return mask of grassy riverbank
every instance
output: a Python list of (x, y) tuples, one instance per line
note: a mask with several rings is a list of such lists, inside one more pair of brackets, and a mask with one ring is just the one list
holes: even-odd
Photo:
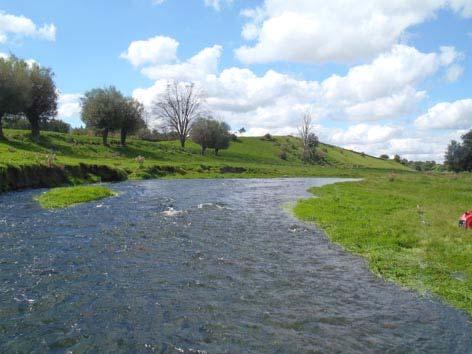
[[(299, 140), (293, 137), (278, 137), (268, 140), (257, 137), (240, 138), (237, 142), (232, 142), (229, 149), (220, 152), (220, 156), (216, 156), (209, 150), (206, 156), (200, 156), (200, 147), (189, 141), (184, 151), (176, 141), (151, 142), (142, 140), (130, 139), (126, 147), (120, 147), (118, 138), (111, 138), (109, 148), (102, 145), (99, 137), (43, 132), (39, 144), (33, 143), (28, 131), (6, 130), (7, 141), (0, 141), (0, 168), (46, 165), (51, 164), (58, 166), (98, 165), (125, 172), (128, 178), (137, 179), (171, 177), (190, 178), (239, 177), (317, 176), (336, 176), (357, 175), (357, 172), (366, 169), (391, 170), (407, 170), (406, 167), (391, 160), (384, 160), (329, 145), (320, 145), (320, 151), (325, 157), (324, 163), (319, 165), (304, 165), (300, 159), (301, 152)], [(286, 159), (281, 159), (280, 155), (282, 148), (286, 153)], [(136, 159), (140, 156), (144, 158), (141, 163)]]
[(48, 209), (63, 208), (78, 204), (101, 199), (115, 195), (113, 191), (103, 186), (76, 186), (74, 187), (65, 187), (52, 189), (40, 195), (37, 199), (42, 207)]
[(314, 222), (326, 231), (330, 238), (348, 250), (365, 257), (372, 271), (386, 279), (421, 292), (428, 291), (440, 296), (446, 301), (465, 310), (472, 315), (472, 231), (458, 228), (457, 223), (461, 213), (472, 207), (472, 177), (468, 174), (459, 175), (445, 174), (438, 175), (416, 174), (400, 174), (396, 176), (385, 174), (367, 174), (365, 180), (360, 182), (336, 184), (310, 190), (318, 197), (300, 201), (295, 208), (295, 214), (301, 219)]

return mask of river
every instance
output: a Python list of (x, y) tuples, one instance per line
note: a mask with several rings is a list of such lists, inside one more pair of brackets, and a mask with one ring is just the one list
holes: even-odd
[(360, 257), (345, 252), (314, 227), (295, 220), (283, 205), (308, 196), (307, 187), (336, 182), (340, 179), (312, 178), (308, 179), (160, 180), (127, 182), (110, 185), (120, 194), (116, 197), (54, 211), (42, 210), (34, 199), (42, 190), (32, 190), (0, 195), (0, 352), (70, 352), (241, 353), (472, 353), (472, 326), (468, 315), (442, 303), (438, 299), (402, 289), (373, 275)]

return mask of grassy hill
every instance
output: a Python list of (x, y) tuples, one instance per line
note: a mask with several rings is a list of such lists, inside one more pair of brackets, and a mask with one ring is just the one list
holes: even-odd
[[(185, 149), (181, 149), (177, 141), (151, 142), (129, 138), (127, 147), (120, 147), (118, 138), (111, 138), (109, 147), (102, 146), (100, 137), (43, 132), (39, 144), (34, 143), (30, 138), (29, 132), (18, 130), (6, 130), (7, 140), (0, 142), (0, 169), (4, 168), (3, 187), (0, 173), (0, 189), (14, 189), (28, 187), (27, 179), (39, 173), (43, 174), (47, 173), (47, 167), (67, 167), (66, 170), (55, 169), (58, 174), (65, 173), (57, 182), (50, 185), (64, 184), (65, 180), (75, 176), (77, 181), (98, 175), (103, 180), (112, 180), (130, 178), (180, 177), (191, 178), (228, 177), (322, 176), (357, 176), (356, 172), (365, 169), (388, 170), (408, 170), (408, 168), (391, 160), (384, 160), (329, 145), (321, 144), (319, 148), (324, 157), (324, 163), (317, 165), (304, 164), (300, 159), (301, 149), (298, 138), (287, 136), (267, 140), (257, 137), (240, 138), (238, 142), (233, 142), (228, 150), (221, 151), (219, 156), (215, 156), (211, 150), (205, 156), (201, 156), (199, 146), (189, 142)], [(7, 170), (14, 168), (18, 170), (30, 168), (26, 176), (22, 176), (27, 172), (10, 172), (10, 184), (21, 178), (25, 179), (21, 185), (6, 187)], [(83, 166), (99, 166), (109, 168), (98, 173), (96, 167), (91, 169)], [(282, 147), (287, 151), (286, 161), (279, 157)], [(119, 171), (118, 178), (108, 175), (114, 171)], [(145, 157), (141, 164), (135, 159), (139, 156)], [(49, 185), (43, 181), (34, 184), (34, 186)], [(73, 167), (82, 166), (80, 173)], [(41, 172), (33, 170), (42, 167)]]
[[(233, 142), (228, 150), (221, 151), (219, 156), (215, 156), (211, 150), (205, 156), (201, 156), (199, 146), (189, 141), (185, 150), (181, 150), (177, 141), (153, 142), (131, 139), (126, 147), (120, 147), (118, 139), (111, 138), (111, 147), (105, 147), (101, 145), (101, 139), (96, 137), (73, 135), (49, 132), (43, 132), (40, 144), (32, 143), (28, 131), (12, 130), (7, 130), (6, 135), (9, 140), (0, 142), (0, 165), (12, 164), (16, 165), (38, 163), (53, 151), (56, 155), (56, 162), (62, 164), (93, 163), (108, 164), (119, 167), (135, 167), (136, 163), (134, 160), (138, 155), (146, 158), (144, 165), (148, 166), (157, 163), (163, 165), (185, 165), (190, 167), (202, 164), (260, 166), (301, 166), (299, 140), (294, 137), (275, 137), (270, 141), (257, 137), (240, 138), (238, 142)], [(320, 148), (326, 156), (326, 166), (348, 168), (368, 168), (406, 170), (406, 167), (391, 160), (384, 160), (329, 145), (321, 144)], [(279, 155), (282, 145), (286, 145), (288, 152), (288, 157), (286, 161), (280, 159)]]

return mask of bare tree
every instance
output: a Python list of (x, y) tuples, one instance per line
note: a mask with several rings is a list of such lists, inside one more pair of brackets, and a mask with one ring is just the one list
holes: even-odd
[(302, 159), (307, 162), (312, 162), (315, 157), (316, 150), (315, 150), (319, 143), (318, 137), (317, 137), (312, 130), (312, 116), (310, 112), (306, 112), (302, 118), (301, 124), (299, 128), (299, 135), (301, 139), (303, 150)]
[(202, 115), (203, 98), (201, 94), (196, 88), (194, 84), (188, 84), (176, 81), (168, 82), (166, 91), (157, 98), (153, 105), (153, 112), (158, 118), (163, 120), (165, 125), (172, 131), (177, 132), (182, 148), (185, 148), (185, 143), (189, 136), (193, 121)]

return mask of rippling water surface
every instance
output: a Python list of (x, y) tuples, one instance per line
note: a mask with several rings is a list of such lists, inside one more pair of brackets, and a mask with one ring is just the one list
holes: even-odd
[(306, 189), (311, 186), (332, 183), (334, 179), (250, 180), (162, 180), (111, 185), (120, 196), (57, 211), (42, 211), (33, 199), (41, 190), (0, 195), (0, 352), (148, 352), (171, 353), (335, 353), (404, 352), (459, 353), (472, 352), (472, 327), (468, 316), (431, 298), (426, 298), (384, 282), (370, 273), (361, 259), (346, 253), (328, 241), (322, 233), (293, 219), (283, 208), (283, 204), (307, 196)]

